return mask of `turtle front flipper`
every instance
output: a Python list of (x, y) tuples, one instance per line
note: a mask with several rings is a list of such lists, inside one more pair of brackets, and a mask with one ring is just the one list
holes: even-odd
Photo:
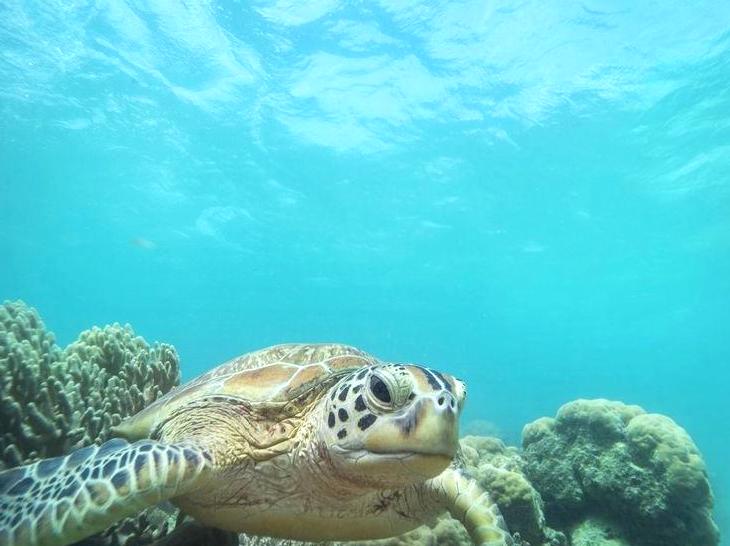
[(185, 444), (165, 444), (150, 440), (144, 440), (131, 444), (124, 440), (114, 438), (100, 446), (85, 447), (66, 456), (43, 460), (36, 463), (0, 472), (0, 546), (65, 546), (103, 530), (120, 519), (135, 514), (145, 508), (193, 489), (197, 479), (211, 468), (210, 455), (196, 446)]
[(451, 466), (432, 481), (436, 491), (445, 507), (454, 518), (462, 522), (476, 546), (512, 546), (514, 542), (507, 528), (497, 505), (475, 480), (467, 476), (461, 468)]

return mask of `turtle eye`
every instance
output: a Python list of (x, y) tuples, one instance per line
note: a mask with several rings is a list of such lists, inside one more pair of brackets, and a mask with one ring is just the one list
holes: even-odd
[(400, 371), (394, 367), (390, 366), (385, 366), (379, 369), (371, 371), (366, 380), (366, 394), (365, 398), (369, 406), (376, 411), (392, 411), (401, 408), (410, 400), (409, 396), (413, 393), (413, 385), (409, 374)]
[(372, 375), (370, 378), (369, 385), (371, 393), (377, 400), (386, 405), (390, 405), (392, 402), (392, 398), (390, 390), (384, 381), (376, 375)]

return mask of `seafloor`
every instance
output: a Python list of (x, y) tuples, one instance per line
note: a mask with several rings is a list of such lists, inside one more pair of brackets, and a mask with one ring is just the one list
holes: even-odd
[[(460, 441), (468, 470), (495, 499), (518, 543), (536, 546), (713, 546), (719, 544), (719, 532), (712, 518), (712, 493), (703, 458), (687, 432), (666, 416), (647, 413), (640, 407), (609, 400), (577, 400), (560, 407), (555, 417), (544, 417), (524, 426), (521, 448), (509, 447), (495, 437), (467, 436)], [(128, 326), (113, 325), (84, 331), (66, 348), (58, 347), (36, 311), (22, 302), (6, 302), (0, 308), (0, 470), (60, 455), (87, 444), (103, 442), (110, 437), (110, 428), (135, 413), (178, 384), (180, 375), (176, 350), (168, 344), (149, 345)], [(166, 504), (148, 510), (80, 543), (86, 545), (140, 546), (149, 544), (172, 546), (295, 544), (289, 541), (233, 534), (200, 526), (179, 513), (172, 505)], [(403, 536), (356, 544), (405, 545), (447, 545), (472, 544), (461, 525), (447, 516)]]

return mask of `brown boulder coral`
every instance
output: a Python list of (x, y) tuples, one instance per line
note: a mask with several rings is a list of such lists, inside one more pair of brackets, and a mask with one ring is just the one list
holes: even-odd
[(512, 532), (519, 533), (520, 538), (533, 546), (561, 545), (565, 543), (565, 536), (546, 526), (541, 496), (525, 477), (524, 468), (525, 464), (518, 449), (513, 447), (508, 447), (499, 439), (490, 437), (468, 436), (462, 440), (462, 450), (469, 470), (485, 490), (489, 491), (498, 505)]
[(703, 459), (687, 432), (668, 417), (647, 413), (639, 407), (606, 400), (577, 400), (561, 407), (555, 418), (542, 418), (526, 426), (522, 432), (526, 475), (545, 500), (548, 521), (560, 528), (571, 528), (591, 517), (599, 517), (617, 525), (633, 546), (716, 546), (719, 542), (718, 530), (711, 516), (713, 499)]

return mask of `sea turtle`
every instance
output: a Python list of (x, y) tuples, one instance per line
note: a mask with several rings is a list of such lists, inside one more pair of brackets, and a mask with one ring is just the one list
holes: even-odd
[(476, 544), (504, 546), (514, 544), (495, 503), (461, 468), (458, 439), (458, 419), (466, 394), (465, 384), (453, 377), (422, 366), (385, 363), (353, 347), (336, 344), (290, 344), (271, 347), (233, 359), (164, 396), (114, 429), (118, 437), (98, 446), (85, 447), (63, 456), (0, 472), (0, 546), (65, 546), (102, 530), (114, 522), (167, 499), (203, 524), (232, 531), (310, 541), (353, 540), (394, 536), (414, 528), (446, 510), (463, 523)]

